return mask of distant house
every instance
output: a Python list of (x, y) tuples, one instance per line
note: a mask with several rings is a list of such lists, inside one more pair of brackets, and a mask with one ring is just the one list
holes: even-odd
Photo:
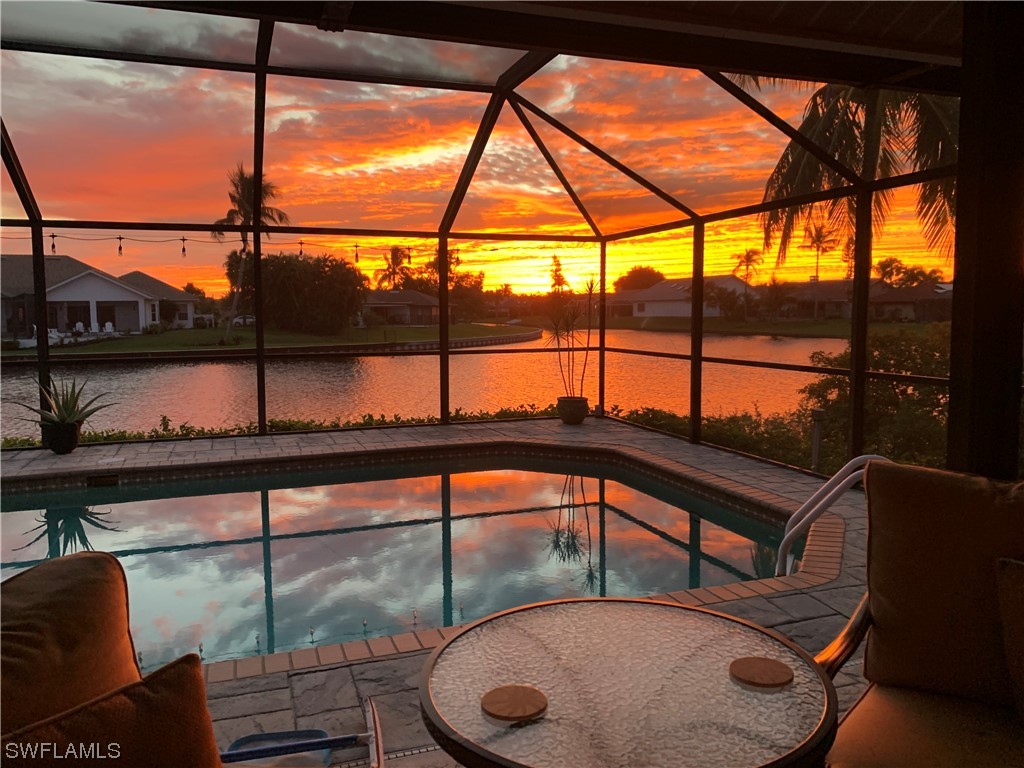
[[(877, 280), (871, 283), (869, 290), (869, 318), (874, 321), (909, 322), (931, 322), (949, 320), (951, 316), (952, 294), (952, 284), (929, 281), (910, 287), (895, 287)], [(785, 286), (789, 300), (795, 304), (797, 317), (814, 317), (814, 305), (817, 300), (819, 317), (848, 319), (852, 318), (853, 280), (829, 280), (819, 282), (789, 283)]]
[(907, 287), (893, 287), (879, 281), (872, 286), (869, 302), (871, 319), (881, 321), (904, 322), (928, 322), (947, 321), (951, 320), (952, 298), (952, 283), (940, 283), (933, 281), (927, 281), (915, 286)]
[(364, 311), (371, 311), (389, 325), (439, 325), (439, 299), (414, 290), (371, 290), (367, 294), (364, 304)]
[(160, 301), (170, 302), (176, 305), (177, 309), (176, 317), (172, 327), (177, 328), (193, 328), (198, 300), (196, 296), (185, 291), (174, 287), (140, 271), (135, 271), (119, 276), (119, 280), (138, 289)]
[(853, 280), (824, 280), (785, 284), (788, 297), (796, 306), (795, 314), (799, 317), (811, 318), (815, 316), (815, 304), (817, 304), (817, 317), (828, 319), (844, 319), (849, 320), (852, 316), (852, 302)]
[[(692, 278), (682, 278), (664, 280), (649, 288), (614, 292), (608, 299), (609, 311), (612, 317), (665, 317), (688, 318), (692, 316)], [(704, 281), (705, 288), (710, 285), (723, 289), (734, 291), (737, 295), (742, 295), (745, 285), (744, 281), (732, 275), (707, 277)], [(716, 317), (720, 315), (720, 310), (717, 306), (705, 305), (704, 312), (705, 317)]]
[[(176, 327), (191, 328), (196, 301), (195, 297), (140, 272), (134, 272), (118, 278), (69, 256), (45, 256), (47, 319), (47, 328), (64, 333), (79, 330), (95, 332), (111, 329), (124, 333), (137, 333), (152, 323), (159, 322), (159, 303), (161, 299), (173, 301), (180, 307)], [(10, 338), (27, 338), (33, 335), (35, 308), (31, 255), (0, 255), (0, 296), (4, 321), (3, 336)]]

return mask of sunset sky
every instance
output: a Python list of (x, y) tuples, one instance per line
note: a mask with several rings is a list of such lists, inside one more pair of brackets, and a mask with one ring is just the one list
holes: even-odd
[[(209, 222), (223, 216), (229, 205), (227, 173), (240, 162), (252, 170), (253, 75), (7, 51), (2, 53), (2, 114), (45, 218)], [(268, 80), (265, 175), (280, 190), (274, 204), (288, 214), (293, 225), (436, 231), (483, 114), (488, 95), (470, 92), (272, 76)], [(516, 91), (700, 214), (761, 202), (765, 181), (789, 140), (697, 71), (559, 56)], [(455, 223), (455, 231), (533, 233), (550, 236), (591, 233), (513, 110), (506, 104)], [(348, 32), (338, 35), (283, 23), (276, 29), (271, 63), (328, 65), (487, 82), (516, 59), (520, 53)], [(232, 241), (220, 244), (201, 233), (57, 230), (56, 249), (118, 276), (138, 268), (179, 287), (190, 280), (216, 296), (226, 289), (222, 263)], [(686, 217), (532, 114), (533, 125), (603, 232), (618, 232)], [(485, 272), (487, 289), (509, 283), (518, 292), (548, 291), (551, 256), (558, 254), (571, 287), (579, 287), (599, 270), (597, 244), (454, 241), (466, 269)], [(153, 49), (153, 16), (183, 18), (180, 28), (164, 26), (162, 48), (198, 51), (241, 62), (248, 58), (251, 31), (246, 20), (192, 20), (187, 14), (110, 6), (75, 10), (81, 28), (130, 12), (116, 35), (118, 47)], [(608, 284), (635, 264), (651, 265), (671, 277), (691, 274), (690, 233), (683, 230), (608, 245)], [(913, 213), (913, 189), (900, 194), (883, 234), (876, 239), (875, 260), (891, 255), (952, 275), (952, 265), (927, 252)], [(359, 244), (360, 268), (372, 275), (391, 244), (412, 247), (414, 266), (430, 257), (437, 243), (427, 240), (311, 236), (302, 238), (304, 253), (327, 253), (352, 260)], [(706, 235), (706, 273), (729, 273), (736, 254), (763, 244), (756, 216), (709, 226)], [(757, 95), (779, 115), (797, 125), (812, 85), (802, 88), (791, 85)], [(814, 254), (796, 241), (776, 274), (784, 281), (805, 280), (814, 272)], [(28, 230), (4, 230), (4, 253), (29, 253)], [(3, 173), (3, 217), (24, 215), (7, 175)], [(299, 236), (273, 236), (263, 247), (297, 253)], [(822, 259), (822, 279), (844, 276), (837, 251)], [(776, 260), (772, 250), (753, 282), (767, 282)], [(35, 33), (26, 18), (11, 20), (5, 7), (5, 26), (17, 23), (28, 38)], [(116, 235), (126, 236), (119, 258)]]

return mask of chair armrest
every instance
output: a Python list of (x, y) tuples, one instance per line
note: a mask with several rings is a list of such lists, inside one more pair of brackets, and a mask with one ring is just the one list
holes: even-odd
[(870, 611), (868, 605), (868, 594), (864, 594), (852, 616), (836, 638), (825, 648), (815, 656), (815, 660), (832, 679), (836, 674), (849, 659), (863, 640), (872, 622)]

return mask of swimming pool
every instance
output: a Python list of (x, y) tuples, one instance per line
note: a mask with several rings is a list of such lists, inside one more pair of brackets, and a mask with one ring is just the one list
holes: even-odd
[(639, 596), (770, 576), (782, 527), (769, 520), (736, 511), (642, 477), (604, 466), (489, 458), (453, 462), (210, 479), (187, 483), (102, 488), (3, 498), (1, 580), (50, 555), (86, 546), (115, 553), (128, 575), (132, 630), (143, 667), (148, 670), (192, 650), (210, 661), (295, 649), (462, 623), (523, 603), (573, 596)]

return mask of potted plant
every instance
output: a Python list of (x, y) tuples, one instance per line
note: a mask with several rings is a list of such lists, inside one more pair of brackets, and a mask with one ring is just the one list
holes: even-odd
[(68, 454), (78, 446), (82, 424), (97, 411), (114, 404), (110, 403), (95, 404), (107, 393), (102, 393), (87, 401), (83, 399), (85, 384), (79, 385), (73, 378), (56, 383), (51, 379), (49, 387), (40, 386), (48, 408), (37, 407), (22, 403), (18, 403), (39, 415), (38, 422), (41, 426), (43, 447), (48, 447), (56, 454)]
[[(592, 278), (587, 284), (585, 292), (581, 296), (558, 302), (552, 318), (552, 339), (556, 347), (560, 374), (565, 394), (557, 399), (556, 409), (563, 423), (574, 425), (581, 424), (589, 412), (589, 403), (584, 393), (584, 387), (590, 348), (593, 301), (596, 289)], [(578, 365), (579, 347), (583, 347), (582, 354), (582, 365)], [(586, 328), (585, 339), (582, 335), (581, 326)]]

